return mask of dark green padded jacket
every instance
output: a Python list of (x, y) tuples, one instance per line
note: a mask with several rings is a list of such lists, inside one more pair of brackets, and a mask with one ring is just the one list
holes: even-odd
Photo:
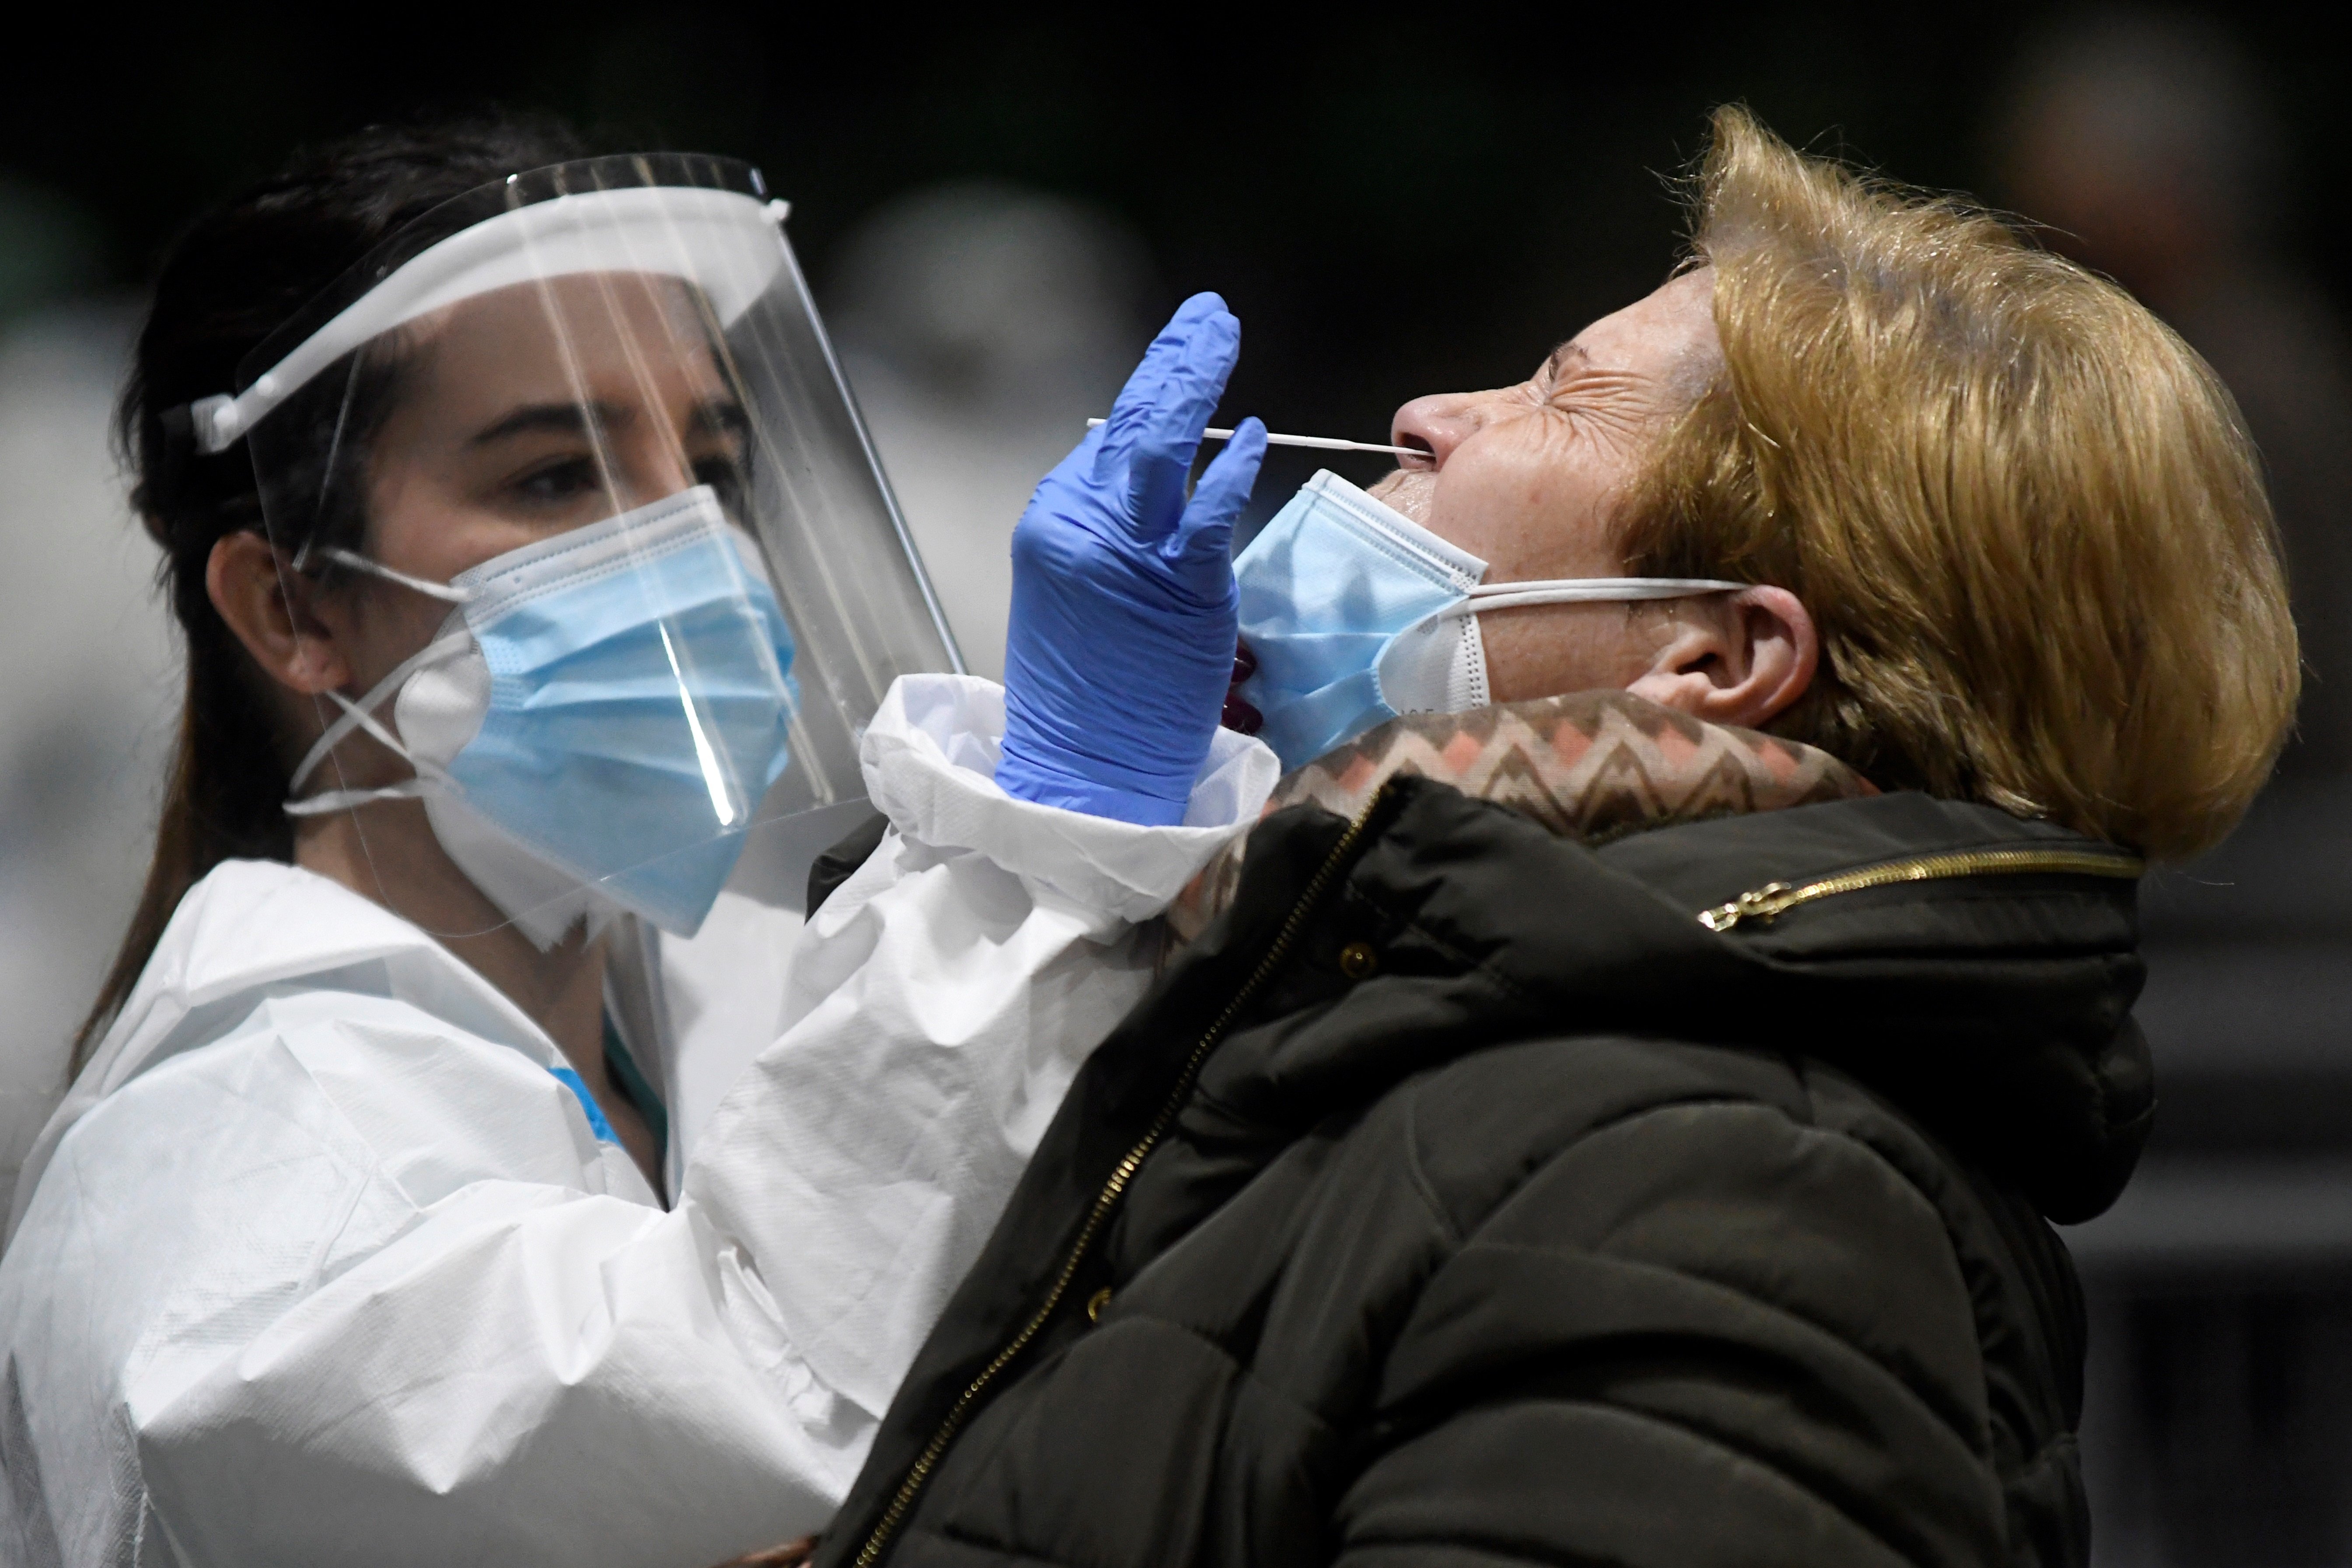
[(1352, 825), (1310, 805), (1280, 813), (1255, 831), (1234, 906), (1184, 952), (1083, 1071), (996, 1232), (905, 1384), (818, 1563), (1144, 1568), (1152, 1564), (2065, 1564), (2086, 1561), (2086, 1514), (2074, 1445), (2084, 1332), (2076, 1280), (2048, 1219), (2081, 1220), (2113, 1201), (2146, 1139), (2153, 1085), (2137, 1026), (2136, 862), (2105, 846), (1987, 808), (1905, 794), (1667, 827), (1592, 849), (1439, 784), (1400, 779)]

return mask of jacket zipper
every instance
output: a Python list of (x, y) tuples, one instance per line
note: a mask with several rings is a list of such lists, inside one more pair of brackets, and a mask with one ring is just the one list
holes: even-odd
[(1227, 1028), (1286, 957), (1307, 915), (1361, 836), (1386, 792), (1385, 785), (1355, 818), (1313, 877), (1259, 963), (1194, 1046), (1175, 1086), (1139, 1140), (1120, 1160), (1097, 1194), (1079, 1235), (1066, 1258), (1043, 1304), (965, 1388), (903, 1479), (885, 1513), (854, 1560), (856, 1568), (872, 1568), (981, 1395), (1009, 1363), (1031, 1343), (1057, 1310), (1088, 1249), (1138, 1169), (1156, 1146), (1188, 1097), (1196, 1073)]
[(1827, 897), (1894, 884), (2001, 874), (2052, 873), (2135, 879), (2145, 871), (2145, 861), (2124, 854), (2070, 848), (2012, 847), (1950, 852), (1908, 858), (1840, 873), (1799, 885), (1775, 881), (1743, 893), (1738, 899), (1698, 913), (1697, 920), (1709, 930), (1722, 933), (1750, 921), (1768, 923), (1795, 907)]

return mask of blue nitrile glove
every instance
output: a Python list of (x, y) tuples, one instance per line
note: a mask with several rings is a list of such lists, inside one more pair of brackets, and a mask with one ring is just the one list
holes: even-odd
[(1239, 353), (1239, 323), (1214, 293), (1188, 299), (1148, 351), (1109, 415), (1040, 485), (1013, 537), (1013, 579), (1006, 660), (1006, 729), (995, 782), (1013, 797), (1150, 826), (1179, 824), (1226, 700), (1237, 637), (1237, 595), (1230, 558), (1231, 528), (1246, 501), (1265, 447), (1264, 425), (1245, 419), (1187, 500), (1184, 485), (1199, 442)]

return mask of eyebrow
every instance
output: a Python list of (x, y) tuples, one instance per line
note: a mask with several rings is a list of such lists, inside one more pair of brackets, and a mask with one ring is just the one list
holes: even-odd
[(529, 433), (588, 434), (592, 428), (623, 424), (632, 417), (635, 410), (613, 404), (579, 404), (567, 402), (530, 405), (516, 409), (476, 434), (468, 444), (481, 446)]
[[(637, 411), (634, 405), (602, 402), (584, 404), (564, 402), (522, 405), (471, 437), (470, 445), (481, 447), (524, 434), (552, 433), (587, 436), (596, 429), (624, 426), (635, 419)], [(686, 422), (688, 431), (740, 436), (748, 433), (751, 420), (740, 403), (732, 398), (710, 399), (698, 405)]]

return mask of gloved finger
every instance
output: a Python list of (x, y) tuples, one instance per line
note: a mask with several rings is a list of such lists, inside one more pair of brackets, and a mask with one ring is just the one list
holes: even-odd
[(1108, 434), (1108, 424), (1088, 428), (1076, 445), (1041, 480), (1039, 489), (1041, 494), (1046, 485), (1060, 481), (1084, 482), (1094, 472)]
[(1152, 543), (1167, 537), (1183, 512), (1185, 486), (1203, 430), (1222, 396), (1240, 351), (1240, 323), (1226, 312), (1199, 321), (1182, 353), (1171, 362), (1129, 458), (1129, 520), (1136, 538)]
[(1184, 560), (1214, 560), (1223, 564), (1229, 557), (1233, 528), (1249, 498), (1267, 447), (1265, 426), (1253, 416), (1243, 420), (1220, 453), (1203, 474), (1183, 514), (1171, 553)]
[(1159, 333), (1123, 387), (1102, 429), (1105, 439), (1097, 453), (1095, 478), (1106, 483), (1125, 462), (1149, 424), (1154, 408), (1172, 374), (1189, 353), (1202, 325), (1219, 317), (1231, 318), (1220, 295), (1204, 291), (1185, 300)]

